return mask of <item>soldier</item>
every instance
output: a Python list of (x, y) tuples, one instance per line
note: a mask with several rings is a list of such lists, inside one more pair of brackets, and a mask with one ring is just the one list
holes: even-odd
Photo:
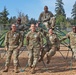
[(22, 44), (22, 37), (20, 33), (16, 30), (16, 25), (14, 24), (12, 24), (11, 29), (12, 30), (8, 31), (5, 37), (5, 50), (7, 50), (7, 55), (6, 59), (5, 68), (3, 72), (8, 72), (9, 66), (9, 65), (11, 58), (12, 54), (14, 54), (13, 57), (14, 57), (13, 59), (14, 65), (14, 67), (15, 71), (14, 69), (15, 73), (16, 73), (20, 72), (18, 70), (18, 61), (19, 63), (18, 59), (19, 53), (19, 49), (21, 48)]
[(37, 31), (36, 30), (36, 26), (33, 24), (32, 23), (30, 29), (32, 30), (29, 32), (28, 33), (26, 36), (26, 39), (28, 51), (29, 56), (28, 57), (28, 61), (29, 67), (33, 68), (31, 69), (31, 73), (35, 73), (35, 68), (37, 64), (40, 52), (40, 50), (42, 47), (43, 41), (41, 37), (41, 33)]
[(60, 43), (58, 38), (56, 34), (54, 33), (52, 27), (51, 29), (50, 27), (49, 32), (46, 36), (47, 43), (45, 47), (44, 48), (41, 59), (39, 60), (41, 61), (46, 53), (47, 60), (47, 64), (51, 63), (50, 62), (51, 57), (55, 55), (56, 51), (60, 49)]
[(41, 25), (37, 23), (36, 26), (36, 30), (40, 32), (41, 32), (42, 36), (42, 39), (44, 37), (47, 32), (39, 26)]
[(30, 29), (28, 27), (22, 24), (21, 23), (21, 18), (18, 18), (17, 20), (16, 27), (18, 32), (19, 30), (22, 36), (23, 40), (24, 42), (24, 31)]
[(60, 41), (62, 41), (68, 38), (70, 41), (70, 46), (72, 50), (73, 54), (73, 58), (76, 59), (76, 26), (73, 26), (72, 31), (66, 34), (67, 35), (63, 37)]
[(52, 13), (51, 11), (48, 11), (48, 7), (46, 5), (44, 8), (44, 12), (41, 13), (39, 17), (39, 22), (42, 22), (46, 27), (48, 30), (50, 27), (54, 28), (55, 24), (55, 18)]

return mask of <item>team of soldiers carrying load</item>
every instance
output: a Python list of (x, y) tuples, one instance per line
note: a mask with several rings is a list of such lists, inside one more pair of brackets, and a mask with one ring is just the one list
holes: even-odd
[[(76, 58), (76, 43), (75, 45), (76, 41), (76, 28), (74, 25), (73, 29), (74, 30), (70, 32), (64, 37), (60, 40), (58, 38), (56, 33), (53, 32), (55, 31), (53, 31), (55, 27), (55, 18), (53, 14), (49, 11), (48, 12), (48, 8), (46, 5), (44, 8), (44, 12), (43, 12), (40, 14), (38, 23), (35, 26), (35, 24), (31, 24), (29, 29), (31, 30), (25, 35), (27, 36), (24, 36), (24, 34), (25, 26), (21, 24), (21, 19), (19, 18), (18, 17), (17, 24), (12, 24), (11, 29), (11, 30), (6, 33), (5, 40), (5, 48), (7, 51), (7, 55), (6, 59), (5, 68), (3, 71), (4, 72), (8, 72), (10, 62), (12, 54), (14, 54), (13, 57), (14, 69), (15, 73), (16, 73), (20, 72), (18, 70), (18, 66), (19, 60), (18, 62), (19, 51), (22, 46), (23, 46), (24, 38), (26, 38), (26, 46), (28, 50), (28, 61), (29, 69), (31, 69), (31, 73), (35, 73), (35, 69), (38, 62), (42, 61), (44, 56), (46, 55), (47, 61), (46, 63), (49, 64), (50, 62), (51, 57), (55, 55), (56, 51), (60, 49), (60, 42), (66, 39), (67, 38), (71, 39), (70, 40), (70, 45), (73, 51), (73, 57)], [(47, 30), (47, 32), (38, 26), (39, 24), (39, 23), (43, 23), (45, 26)], [(46, 44), (45, 46), (44, 44), (43, 38), (44, 38), (45, 36)]]

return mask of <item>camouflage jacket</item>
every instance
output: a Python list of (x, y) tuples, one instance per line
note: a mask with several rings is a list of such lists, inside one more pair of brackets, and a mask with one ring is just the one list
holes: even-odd
[(42, 34), (41, 33), (37, 31), (33, 32), (31, 32), (31, 31), (27, 33), (26, 38), (26, 43), (29, 49), (32, 49), (34, 47), (39, 47), (43, 46), (43, 41)]
[(17, 31), (13, 32), (12, 31), (8, 31), (6, 34), (5, 39), (5, 47), (19, 47), (20, 48), (21, 47), (23, 43), (22, 42), (22, 38), (21, 34)]
[(49, 21), (52, 16), (53, 18), (53, 16), (52, 12), (48, 11), (47, 13), (43, 12), (40, 14), (39, 18), (39, 22), (44, 22)]
[(47, 39), (47, 43), (50, 47), (53, 46), (60, 48), (60, 42), (56, 34), (54, 32), (51, 36), (49, 33), (46, 37), (47, 37), (46, 41)]
[(16, 24), (17, 30), (18, 31), (24, 31), (29, 29), (29, 27), (25, 25), (19, 24), (21, 25)]
[(76, 33), (75, 33), (73, 31), (69, 32), (67, 35), (66, 33), (66, 37), (65, 35), (61, 40), (62, 41), (68, 38), (70, 39), (70, 46), (72, 47), (76, 47)]

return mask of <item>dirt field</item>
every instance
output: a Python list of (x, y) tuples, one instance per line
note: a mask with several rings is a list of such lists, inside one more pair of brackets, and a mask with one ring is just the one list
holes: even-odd
[[(67, 55), (68, 51), (67, 52), (68, 49), (64, 47), (61, 47), (59, 52), (58, 50), (56, 54), (56, 55), (52, 57), (50, 64), (46, 64), (46, 59), (45, 57), (44, 61), (46, 65), (46, 69), (45, 66), (44, 67), (43, 62), (39, 62), (36, 68), (36, 73), (34, 75), (76, 75), (76, 65), (75, 60), (72, 60), (71, 62), (71, 58), (72, 54), (70, 50), (68, 56), (68, 58)], [(23, 51), (20, 55), (19, 58), (20, 66), (22, 67), (19, 67), (20, 72), (18, 73), (17, 74), (12, 71), (13, 69), (13, 64), (11, 60), (11, 62), (9, 72), (5, 73), (2, 72), (2, 71), (4, 68), (5, 56), (4, 59), (0, 59), (0, 75), (33, 75), (30, 73), (30, 69), (29, 71), (28, 66), (23, 73), (22, 71), (25, 67), (27, 63), (28, 57), (27, 59), (28, 55), (28, 52), (27, 51)], [(62, 52), (63, 56), (61, 54)], [(67, 51), (62, 51), (65, 50)], [(64, 58), (65, 57), (65, 60)], [(67, 57), (67, 59), (66, 58)]]

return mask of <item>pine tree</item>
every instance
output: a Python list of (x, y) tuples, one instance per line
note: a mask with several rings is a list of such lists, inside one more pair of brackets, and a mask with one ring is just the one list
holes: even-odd
[(8, 16), (9, 14), (7, 9), (6, 8), (5, 6), (4, 9), (1, 13), (0, 11), (0, 23), (5, 24), (9, 23), (8, 22)]
[(65, 11), (63, 7), (64, 3), (63, 4), (62, 0), (55, 0), (58, 2), (54, 4), (56, 4), (56, 8), (55, 9), (56, 15), (61, 15), (66, 16), (65, 13)]
[(73, 24), (76, 24), (76, 1), (74, 5), (73, 4), (72, 14), (71, 12), (73, 20)]
[(65, 27), (66, 20), (66, 16), (65, 11), (63, 5), (65, 4), (61, 1), (63, 0), (55, 0), (58, 1), (54, 4), (56, 4), (55, 13), (56, 11), (55, 17), (56, 15), (56, 23), (60, 29), (61, 27), (63, 30), (66, 26)]

